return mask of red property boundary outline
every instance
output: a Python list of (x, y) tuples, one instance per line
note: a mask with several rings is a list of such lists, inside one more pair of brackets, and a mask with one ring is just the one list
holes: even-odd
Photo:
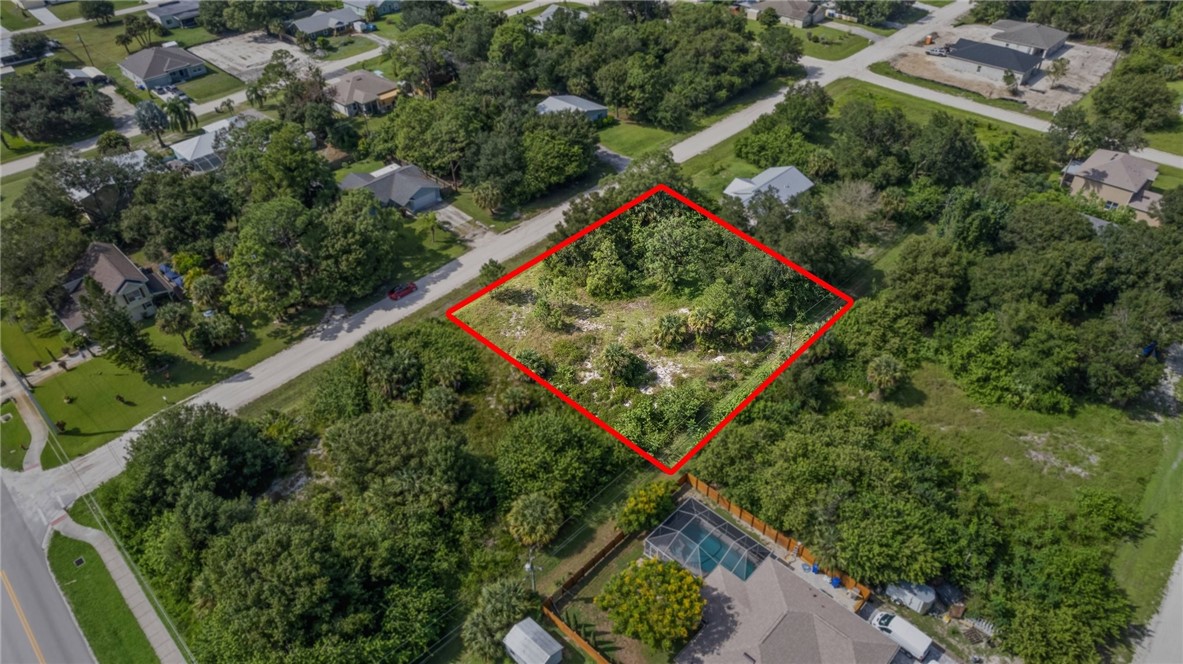
[[(466, 332), (638, 454), (668, 475), (674, 474), (709, 442), (828, 330), (836, 322), (848, 312), (854, 303), (853, 298), (682, 195), (665, 184), (659, 184), (612, 212), (446, 310), (446, 317)], [(665, 193), (734, 234), (823, 288), (844, 302), (844, 306), (812, 335), (782, 364), (776, 369), (749, 395), (716, 425), (688, 452), (673, 466), (666, 465), (523, 364), (496, 344), (456, 317), (457, 312), (488, 293), (651, 197), (658, 193)]]

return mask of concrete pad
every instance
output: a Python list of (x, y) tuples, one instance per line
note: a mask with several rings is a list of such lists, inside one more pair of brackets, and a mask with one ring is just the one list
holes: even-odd
[(247, 83), (257, 80), (275, 52), (281, 50), (289, 52), (298, 63), (315, 64), (314, 60), (297, 47), (259, 31), (228, 37), (187, 49), (209, 63)]

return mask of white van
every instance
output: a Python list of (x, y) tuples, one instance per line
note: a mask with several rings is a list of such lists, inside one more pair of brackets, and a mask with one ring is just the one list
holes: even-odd
[(912, 657), (918, 661), (924, 661), (932, 645), (932, 639), (916, 627), (901, 617), (885, 611), (877, 611), (872, 614), (869, 622), (874, 627), (885, 634), (895, 642)]

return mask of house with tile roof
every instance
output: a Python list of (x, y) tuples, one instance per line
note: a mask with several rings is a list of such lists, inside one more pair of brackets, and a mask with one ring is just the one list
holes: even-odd
[(1008, 20), (1000, 20), (991, 25), (991, 28), (1000, 31), (991, 38), (1001, 43), (1004, 47), (1039, 57), (1043, 59), (1049, 59), (1066, 44), (1069, 33), (1042, 24)]
[(351, 73), (341, 78), (330, 87), (333, 100), (333, 109), (349, 117), (360, 114), (371, 115), (383, 113), (392, 108), (400, 91), (399, 87), (396, 83), (365, 70)]
[(1153, 208), (1163, 196), (1148, 189), (1158, 175), (1157, 166), (1152, 162), (1125, 153), (1100, 149), (1092, 153), (1086, 160), (1070, 162), (1063, 170), (1063, 183), (1068, 186), (1073, 194), (1096, 196), (1105, 202), (1106, 208), (1131, 207), (1137, 218), (1155, 227), (1160, 223), (1152, 214)]
[(199, 57), (179, 47), (154, 47), (138, 51), (122, 61), (119, 65), (120, 71), (140, 88), (147, 89), (183, 82), (206, 74), (208, 70), (204, 61)]

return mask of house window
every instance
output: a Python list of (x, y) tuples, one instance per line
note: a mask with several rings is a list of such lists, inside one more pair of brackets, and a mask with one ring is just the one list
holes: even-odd
[(131, 304), (141, 299), (143, 295), (141, 290), (137, 289), (137, 290), (126, 293), (124, 296), (126, 303)]
[(1116, 209), (1121, 206), (1117, 203), (1113, 202), (1109, 202), (1107, 201), (1104, 206), (1106, 210), (1112, 210)]

